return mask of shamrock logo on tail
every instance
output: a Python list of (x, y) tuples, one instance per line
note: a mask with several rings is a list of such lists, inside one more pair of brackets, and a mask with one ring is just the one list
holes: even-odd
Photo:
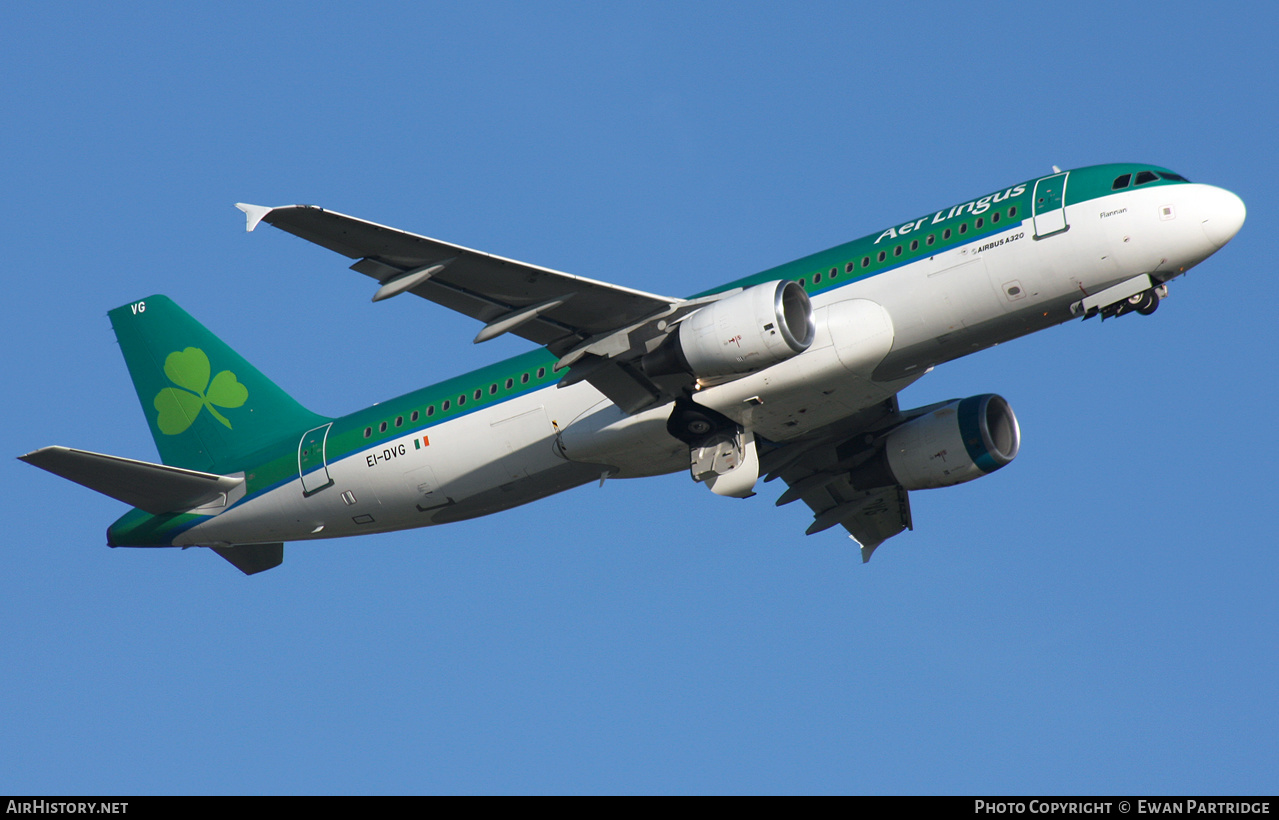
[(248, 398), (247, 388), (238, 381), (234, 373), (228, 370), (221, 371), (210, 380), (211, 367), (207, 355), (199, 348), (189, 347), (184, 350), (170, 353), (165, 361), (164, 372), (177, 387), (167, 387), (161, 390), (154, 399), (154, 405), (159, 414), (156, 424), (165, 435), (177, 435), (188, 429), (203, 407), (215, 418), (229, 429), (233, 426), (215, 407), (240, 408)]

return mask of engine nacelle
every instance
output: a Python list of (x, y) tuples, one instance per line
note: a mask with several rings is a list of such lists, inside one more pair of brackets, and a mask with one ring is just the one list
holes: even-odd
[(866, 482), (865, 486), (888, 483), (883, 473), (888, 472), (894, 481), (908, 490), (925, 489), (957, 485), (993, 472), (1011, 462), (1020, 450), (1020, 432), (1016, 418), (1008, 403), (999, 395), (985, 394), (947, 403), (935, 410), (897, 427), (885, 439), (883, 456), (852, 477), (853, 483)]
[(812, 344), (816, 331), (811, 302), (803, 288), (793, 281), (776, 281), (755, 286), (701, 308), (682, 321), (677, 332), (662, 347), (643, 358), (643, 370), (653, 376), (683, 371), (702, 378), (743, 374), (758, 371), (802, 353)]

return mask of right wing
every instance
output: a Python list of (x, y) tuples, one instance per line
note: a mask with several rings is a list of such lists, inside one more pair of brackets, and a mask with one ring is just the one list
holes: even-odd
[(315, 206), (295, 205), (272, 208), (239, 203), (251, 232), (261, 221), (358, 261), (349, 267), (381, 283), (374, 301), (407, 292), (465, 314), (485, 323), (474, 341), (478, 343), (509, 332), (543, 346), (561, 358), (555, 369), (574, 368), (562, 384), (587, 379), (628, 413), (671, 400), (684, 385), (654, 382), (633, 366), (636, 359), (655, 346), (678, 318), (721, 295), (695, 301), (656, 295), (543, 268), (369, 222)]

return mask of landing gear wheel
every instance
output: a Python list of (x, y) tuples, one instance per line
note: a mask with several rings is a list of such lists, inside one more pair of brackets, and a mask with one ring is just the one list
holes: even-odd
[(694, 411), (689, 411), (684, 414), (680, 422), (685, 432), (690, 436), (699, 438), (705, 436), (714, 430), (715, 426), (711, 419), (705, 415)]
[(1135, 295), (1129, 298), (1128, 303), (1132, 305), (1132, 309), (1142, 315), (1150, 315), (1154, 313), (1159, 305), (1160, 299), (1153, 289)]
[(671, 436), (691, 446), (698, 446), (718, 431), (736, 428), (733, 423), (716, 412), (686, 400), (679, 400), (667, 422), (667, 430)]

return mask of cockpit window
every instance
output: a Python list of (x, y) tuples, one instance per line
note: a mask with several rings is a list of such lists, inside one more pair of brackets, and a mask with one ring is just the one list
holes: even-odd
[(1131, 181), (1132, 174), (1123, 174), (1115, 179), (1112, 185), (1112, 190), (1119, 190), (1128, 187)]
[(1154, 172), (1148, 171), (1143, 171), (1137, 174), (1135, 182), (1136, 186), (1158, 180), (1158, 176)]
[(1190, 182), (1184, 176), (1170, 172), (1159, 172), (1159, 176), (1165, 180), (1177, 182)]

